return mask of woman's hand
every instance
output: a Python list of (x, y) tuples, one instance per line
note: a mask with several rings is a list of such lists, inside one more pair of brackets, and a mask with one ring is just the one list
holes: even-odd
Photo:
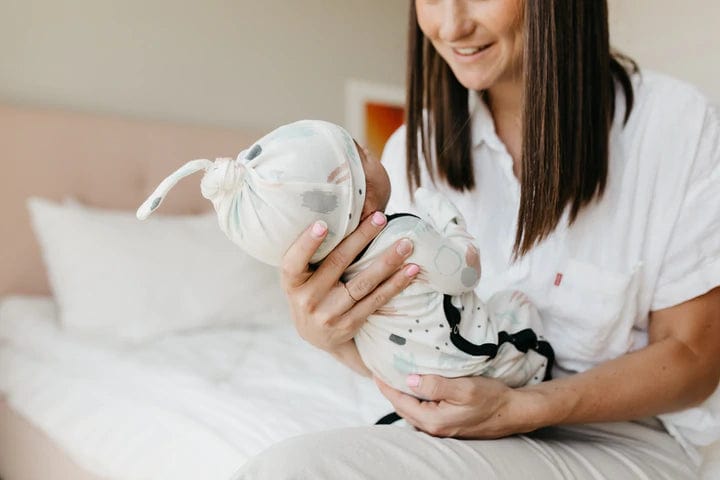
[(496, 438), (552, 425), (626, 421), (684, 409), (701, 403), (717, 388), (720, 375), (720, 364), (716, 361), (720, 355), (720, 287), (675, 306), (651, 312), (649, 326), (649, 345), (598, 365), (586, 371), (511, 390), (499, 381), (483, 377), (466, 377), (451, 379), (430, 375), (408, 375), (408, 385), (418, 396), (430, 400), (424, 402), (398, 391), (375, 379), (381, 391), (395, 407), (398, 414), (419, 429), (433, 435), (472, 438)]
[(382, 393), (393, 405), (397, 413), (409, 423), (418, 429), (434, 436), (445, 437), (482, 439), (498, 438), (518, 433), (524, 433), (535, 429), (526, 419), (532, 404), (528, 393), (510, 388), (498, 380), (477, 376), (471, 377), (449, 378), (433, 375), (408, 375), (407, 384), (418, 396), (428, 400), (424, 401), (392, 388), (376, 377), (374, 379)]
[(341, 275), (354, 259), (375, 237), (385, 226), (387, 218), (380, 212), (376, 212), (363, 220), (355, 231), (347, 237), (328, 255), (317, 269), (313, 270), (309, 264), (310, 259), (327, 235), (327, 226), (322, 222), (317, 222), (309, 227), (294, 243), (284, 255), (282, 265), (282, 284), (289, 301), (292, 316), (300, 336), (315, 346), (332, 353), (348, 343), (369, 316), (408, 285), (420, 269), (415, 265), (402, 266), (412, 251), (412, 242), (402, 238), (369, 267), (346, 284), (340, 281)]

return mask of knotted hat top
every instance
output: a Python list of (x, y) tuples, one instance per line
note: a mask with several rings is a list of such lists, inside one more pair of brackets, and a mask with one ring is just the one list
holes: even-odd
[(220, 158), (213, 162), (203, 159), (190, 161), (164, 180), (137, 211), (137, 217), (142, 220), (156, 210), (170, 189), (181, 179), (197, 171), (205, 170), (201, 183), (201, 194), (211, 201), (216, 211), (220, 228), (232, 241), (253, 257), (268, 264), (279, 265), (287, 249), (307, 227), (317, 220), (322, 220), (328, 225), (328, 234), (319, 249), (311, 259), (311, 263), (319, 262), (346, 236), (357, 227), (365, 200), (365, 177), (360, 157), (353, 138), (342, 128), (329, 122), (313, 120), (303, 120), (279, 127), (266, 135), (234, 159)]

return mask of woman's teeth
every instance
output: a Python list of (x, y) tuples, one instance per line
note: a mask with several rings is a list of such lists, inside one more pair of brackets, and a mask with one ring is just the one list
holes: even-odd
[(477, 53), (485, 49), (489, 45), (485, 45), (485, 46), (478, 47), (456, 48), (454, 49), (458, 54), (463, 55), (469, 56)]

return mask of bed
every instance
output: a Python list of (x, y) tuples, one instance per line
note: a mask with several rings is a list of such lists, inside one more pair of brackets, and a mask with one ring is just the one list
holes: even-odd
[[(327, 428), (371, 423), (391, 409), (369, 380), (360, 378), (299, 339), (290, 322), (275, 270), (253, 261), (222, 238), (199, 190), (199, 177), (179, 184), (162, 207), (159, 222), (139, 223), (131, 213), (168, 172), (191, 158), (233, 156), (258, 136), (256, 131), (199, 127), (47, 109), (0, 105), (0, 153), (3, 164), (1, 213), (6, 220), (0, 257), (0, 476), (3, 480), (60, 479), (228, 479), (248, 456), (285, 437)], [(210, 270), (217, 279), (176, 282), (179, 275), (206, 276)], [(35, 231), (31, 226), (27, 198), (38, 197), (31, 208)], [(206, 311), (212, 319), (187, 314), (193, 309)], [(173, 300), (158, 284), (180, 292)], [(86, 291), (93, 277), (104, 287)], [(157, 264), (155, 271), (138, 267), (144, 262)], [(83, 285), (85, 293), (75, 292), (67, 284)], [(209, 297), (230, 314), (206, 304)], [(97, 263), (108, 264), (112, 272), (100, 270)], [(42, 254), (35, 233), (45, 242)], [(166, 328), (173, 322), (183, 328)]]
[[(3, 168), (0, 211), (5, 222), (0, 261), (0, 477), (4, 480), (61, 479), (227, 479), (252, 455), (283, 437), (340, 426), (370, 424), (391, 409), (373, 385), (299, 339), (291, 325), (275, 271), (243, 255), (219, 236), (195, 177), (179, 184), (156, 215), (164, 217), (143, 225), (131, 213), (170, 170), (192, 158), (233, 156), (259, 135), (257, 131), (200, 127), (59, 110), (0, 105), (0, 156)], [(720, 478), (720, 445), (707, 451), (705, 479)]]

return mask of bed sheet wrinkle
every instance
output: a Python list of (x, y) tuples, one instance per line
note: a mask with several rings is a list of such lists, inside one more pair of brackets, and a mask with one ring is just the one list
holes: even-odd
[(87, 470), (116, 479), (229, 479), (245, 459), (279, 440), (303, 433), (338, 427), (370, 424), (391, 408), (368, 379), (359, 378), (326, 354), (301, 341), (291, 325), (248, 325), (175, 334), (128, 348), (120, 345), (103, 344), (63, 332), (56, 325), (52, 303), (45, 299), (18, 299), (0, 304), (0, 388), (13, 408), (28, 418)]

